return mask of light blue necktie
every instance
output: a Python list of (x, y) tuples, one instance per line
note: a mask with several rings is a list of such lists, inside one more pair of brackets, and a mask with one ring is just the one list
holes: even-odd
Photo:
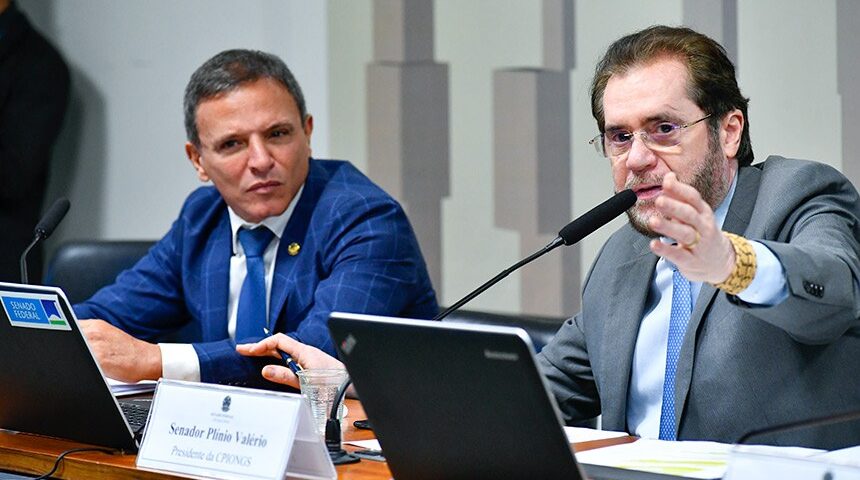
[(659, 440), (677, 440), (675, 425), (676, 421), (675, 410), (675, 386), (678, 358), (692, 310), (692, 304), (691, 283), (678, 270), (675, 265), (671, 265), (673, 272), (673, 291), (668, 336), (665, 372), (659, 433)]
[(267, 313), (265, 275), (265, 269), (263, 253), (275, 235), (267, 228), (263, 226), (252, 230), (241, 228), (238, 233), (239, 240), (243, 248), (246, 260), (246, 276), (240, 293), (237, 316), (236, 335), (236, 342), (240, 343), (242, 339), (254, 338), (258, 339), (264, 335), (264, 330), (267, 326)]

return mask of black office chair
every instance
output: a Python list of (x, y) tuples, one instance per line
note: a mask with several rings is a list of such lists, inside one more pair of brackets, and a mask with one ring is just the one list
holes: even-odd
[(528, 333), (537, 352), (545, 346), (555, 334), (566, 319), (565, 317), (556, 317), (532, 315), (493, 313), (484, 311), (464, 310), (456, 310), (442, 320), (466, 323), (492, 325), (511, 326), (523, 328)]
[(90, 297), (101, 288), (114, 282), (118, 274), (134, 265), (154, 245), (155, 241), (116, 241), (87, 240), (83, 241), (71, 241), (61, 244), (53, 254), (43, 279), (43, 284), (60, 287), (66, 294), (72, 304), (82, 302)]
[[(88, 299), (102, 287), (112, 284), (121, 272), (134, 266), (138, 260), (144, 256), (156, 242), (150, 241), (83, 240), (62, 243), (54, 252), (43, 280), (43, 284), (60, 287), (65, 293), (72, 305)], [(175, 331), (169, 332), (160, 337), (155, 341), (187, 343), (200, 338), (199, 326), (190, 323)]]

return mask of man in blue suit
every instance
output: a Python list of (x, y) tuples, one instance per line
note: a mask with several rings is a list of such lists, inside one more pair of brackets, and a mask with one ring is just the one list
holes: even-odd
[[(429, 318), (438, 311), (435, 296), (414, 233), (398, 203), (347, 162), (311, 159), (310, 141), (314, 121), (306, 111), (302, 91), (286, 65), (279, 58), (257, 51), (229, 50), (214, 56), (193, 73), (185, 93), (186, 152), (200, 179), (214, 183), (191, 193), (171, 229), (134, 268), (119, 275), (116, 282), (74, 308), (81, 323), (93, 351), (108, 376), (127, 381), (164, 378), (255, 386), (272, 386), (260, 377), (261, 360), (240, 356), (235, 350), (236, 341), (260, 340), (268, 332), (282, 332), (301, 342), (335, 354), (327, 328), (328, 315), (332, 310)], [(179, 329), (194, 332), (192, 344), (155, 343), (164, 335)]]

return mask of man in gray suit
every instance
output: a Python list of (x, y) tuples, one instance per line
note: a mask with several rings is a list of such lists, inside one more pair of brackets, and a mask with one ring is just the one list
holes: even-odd
[[(592, 108), (601, 133), (592, 142), (611, 163), (615, 190), (633, 188), (639, 199), (629, 212), (630, 222), (610, 237), (593, 265), (583, 291), (583, 310), (565, 324), (537, 358), (568, 422), (602, 415), (604, 428), (655, 438), (733, 442), (749, 430), (821, 415), (860, 409), (860, 244), (860, 199), (854, 187), (837, 171), (823, 164), (775, 157), (753, 166), (746, 98), (740, 94), (733, 67), (722, 47), (709, 38), (685, 28), (652, 27), (614, 42), (598, 66), (592, 89)], [(860, 422), (759, 437), (756, 442), (829, 448), (860, 444)], [(276, 347), (293, 355), (304, 366), (322, 367), (340, 364), (335, 359), (282, 335), (237, 348), (242, 354), (277, 356)], [(296, 385), (296, 378), (287, 368), (271, 365), (262, 372), (269, 380)]]
[[(657, 26), (626, 36), (611, 45), (597, 68), (592, 87), (592, 110), (601, 133), (591, 142), (610, 160), (615, 191), (631, 187), (639, 198), (628, 213), (630, 222), (612, 235), (594, 262), (583, 289), (583, 311), (567, 321), (538, 358), (567, 421), (602, 415), (604, 428), (655, 438), (733, 442), (750, 429), (860, 408), (860, 259), (860, 199), (854, 187), (840, 173), (823, 164), (773, 157), (753, 166), (746, 98), (741, 95), (732, 65), (721, 46), (709, 38), (688, 29)], [(757, 438), (755, 442), (832, 448), (860, 443), (860, 422), (795, 431)]]

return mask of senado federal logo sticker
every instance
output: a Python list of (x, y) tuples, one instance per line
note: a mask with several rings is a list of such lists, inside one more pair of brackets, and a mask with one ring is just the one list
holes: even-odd
[(50, 329), (59, 330), (72, 330), (61, 309), (56, 295), (7, 292), (0, 292), (0, 298), (7, 317), (11, 325), (16, 327)]

